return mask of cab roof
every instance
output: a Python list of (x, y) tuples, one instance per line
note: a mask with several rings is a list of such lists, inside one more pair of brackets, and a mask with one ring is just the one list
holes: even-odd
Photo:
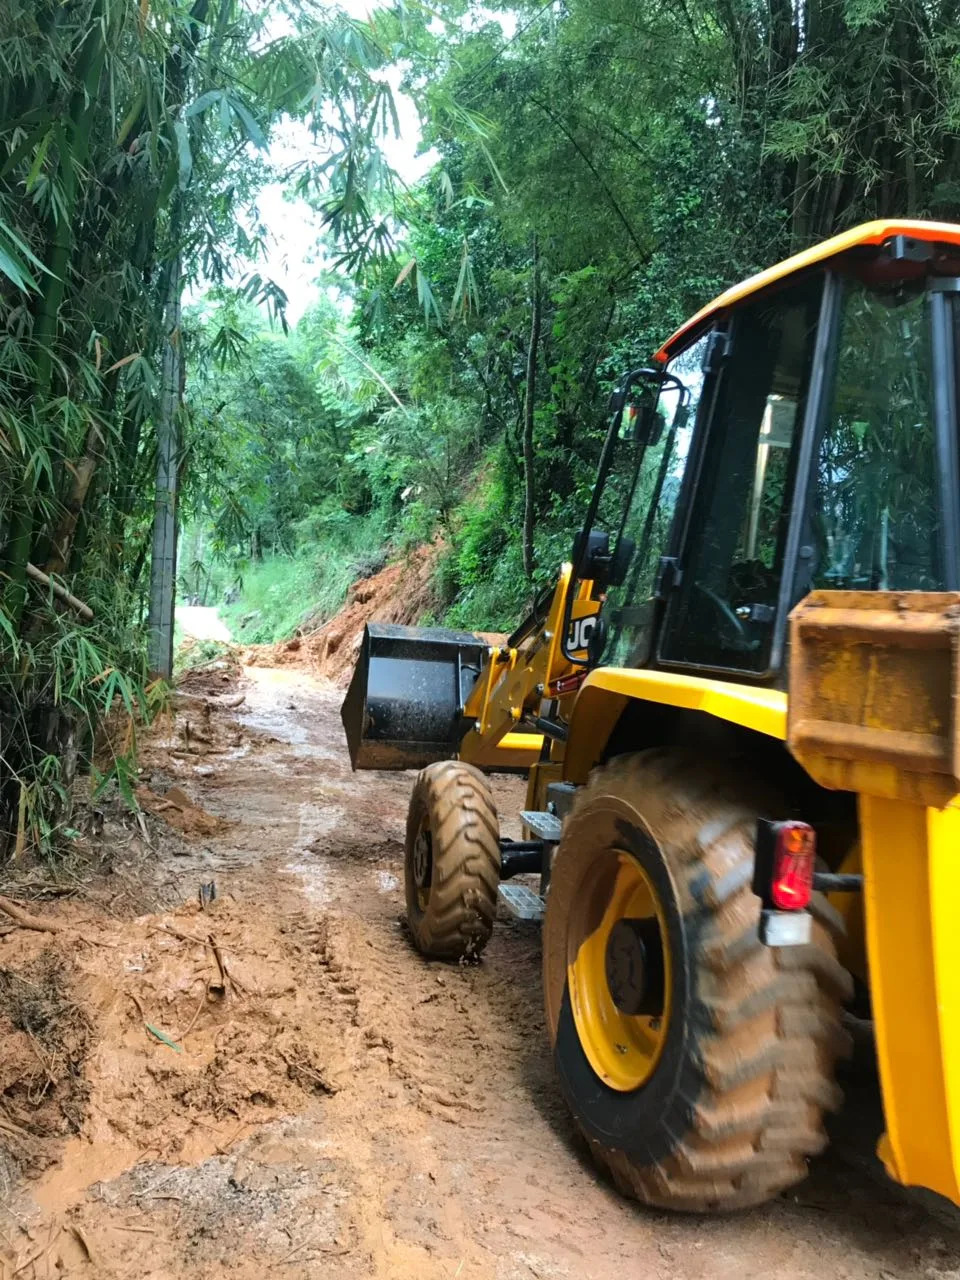
[(722, 315), (735, 304), (790, 276), (856, 248), (864, 246), (880, 246), (895, 236), (902, 235), (915, 240), (942, 242), (960, 245), (960, 225), (921, 220), (875, 220), (858, 226), (799, 253), (755, 275), (725, 291), (687, 321), (663, 344), (653, 357), (659, 362), (665, 362), (687, 345), (687, 341), (703, 330), (709, 321)]

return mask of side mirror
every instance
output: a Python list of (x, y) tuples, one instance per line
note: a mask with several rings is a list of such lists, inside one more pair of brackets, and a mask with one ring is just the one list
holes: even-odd
[(572, 558), (575, 573), (581, 577), (596, 580), (596, 571), (610, 559), (609, 542), (609, 534), (602, 530), (580, 530), (575, 540)]
[(625, 582), (636, 547), (635, 540), (624, 535), (620, 539), (615, 552), (610, 559), (607, 577), (606, 586), (621, 586)]
[(634, 540), (623, 536), (615, 552), (611, 555), (608, 532), (600, 530), (592, 530), (587, 533), (581, 532), (576, 541), (574, 552), (574, 563), (580, 576), (593, 581), (601, 588), (623, 585), (635, 548)]
[(635, 407), (631, 436), (634, 441), (640, 444), (654, 446), (659, 442), (663, 429), (663, 419), (657, 411), (656, 401), (647, 399)]

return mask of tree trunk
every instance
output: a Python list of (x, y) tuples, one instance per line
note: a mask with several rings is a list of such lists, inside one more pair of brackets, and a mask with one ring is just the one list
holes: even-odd
[(181, 396), (182, 350), (180, 328), (181, 304), (181, 262), (178, 254), (169, 264), (160, 404), (157, 422), (157, 471), (150, 582), (150, 604), (148, 618), (148, 659), (151, 673), (166, 678), (171, 677), (173, 666), (173, 632), (176, 577), (177, 503), (179, 460), (178, 433), (178, 414)]
[(534, 568), (535, 487), (534, 426), (537, 362), (541, 322), (539, 251), (538, 241), (535, 235), (533, 243), (533, 271), (531, 325), (527, 356), (526, 381), (522, 437), (524, 482), (524, 512), (522, 550), (524, 571), (528, 579), (532, 579)]

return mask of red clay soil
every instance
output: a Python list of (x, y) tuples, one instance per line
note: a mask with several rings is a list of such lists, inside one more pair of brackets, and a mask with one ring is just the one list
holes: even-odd
[[(460, 965), (426, 960), (412, 947), (404, 921), (404, 836), (411, 775), (351, 772), (338, 713), (342, 693), (300, 667), (249, 669), (241, 676), (221, 662), (185, 679), (172, 722), (144, 736), (141, 764), (158, 812), (133, 814), (112, 800), (74, 815), (83, 836), (69, 864), (5, 867), (0, 894), (20, 904), (0, 925), (0, 1280), (568, 1280), (959, 1280), (960, 1215), (889, 1183), (872, 1151), (881, 1125), (875, 1072), (868, 1054), (845, 1070), (846, 1108), (807, 1181), (762, 1209), (721, 1219), (643, 1211), (621, 1197), (578, 1139), (559, 1089), (544, 1024), (539, 926), (502, 917), (480, 964)], [(523, 780), (496, 776), (491, 781), (505, 835), (517, 835)], [(215, 835), (182, 821), (190, 810), (217, 817)]]
[(372, 620), (408, 625), (418, 622), (435, 604), (433, 577), (437, 558), (442, 544), (436, 542), (418, 548), (372, 577), (360, 580), (351, 587), (344, 606), (335, 617), (315, 631), (272, 646), (258, 646), (245, 653), (246, 664), (258, 666), (303, 665), (343, 686), (349, 683), (359, 650), (365, 625)]

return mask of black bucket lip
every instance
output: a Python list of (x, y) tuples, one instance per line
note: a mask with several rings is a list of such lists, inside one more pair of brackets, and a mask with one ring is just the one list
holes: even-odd
[(412, 642), (421, 640), (426, 643), (451, 644), (466, 646), (476, 646), (482, 649), (489, 648), (487, 642), (474, 633), (439, 627), (414, 627), (394, 623), (370, 621), (365, 626), (364, 642), (368, 636), (372, 639), (394, 639)]

